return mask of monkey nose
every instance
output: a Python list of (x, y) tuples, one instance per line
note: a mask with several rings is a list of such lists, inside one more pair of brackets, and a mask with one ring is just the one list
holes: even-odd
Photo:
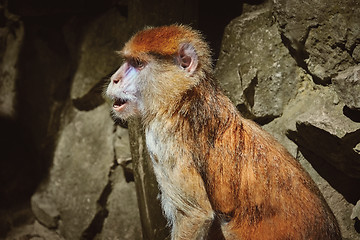
[(114, 84), (116, 84), (121, 80), (118, 78), (114, 78), (113, 81)]

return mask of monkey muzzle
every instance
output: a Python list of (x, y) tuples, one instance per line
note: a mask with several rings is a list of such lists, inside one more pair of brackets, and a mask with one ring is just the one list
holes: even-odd
[(115, 97), (113, 104), (113, 106), (112, 106), (115, 111), (119, 112), (123, 110), (126, 105), (128, 101), (126, 99), (116, 98)]

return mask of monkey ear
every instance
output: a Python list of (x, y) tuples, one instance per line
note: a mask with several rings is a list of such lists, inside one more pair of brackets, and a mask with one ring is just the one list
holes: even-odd
[(181, 68), (192, 74), (194, 73), (198, 65), (198, 56), (195, 49), (193, 45), (189, 43), (184, 43), (180, 45), (180, 50), (179, 48), (177, 59), (178, 57), (178, 63)]

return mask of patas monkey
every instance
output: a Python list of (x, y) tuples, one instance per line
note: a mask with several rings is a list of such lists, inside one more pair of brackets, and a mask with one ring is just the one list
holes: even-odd
[(113, 101), (113, 113), (117, 118), (124, 119), (136, 115), (142, 118), (146, 136), (146, 144), (151, 157), (161, 193), (161, 202), (164, 213), (172, 227), (171, 236), (173, 240), (210, 239), (273, 240), (279, 239), (326, 240), (341, 239), (339, 228), (334, 216), (313, 181), (294, 158), (268, 134), (253, 122), (242, 117), (230, 101), (219, 89), (214, 81), (209, 48), (198, 32), (186, 26), (172, 25), (155, 28), (147, 28), (134, 35), (125, 45), (121, 53), (125, 61), (113, 76), (105, 94)]

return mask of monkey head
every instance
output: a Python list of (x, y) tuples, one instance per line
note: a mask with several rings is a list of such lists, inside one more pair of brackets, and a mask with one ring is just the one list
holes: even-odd
[(187, 26), (174, 25), (154, 28), (147, 28), (137, 33), (126, 43), (124, 47), (119, 53), (124, 58), (124, 62), (120, 68), (111, 76), (110, 83), (106, 91), (106, 95), (113, 102), (113, 113), (115, 118), (126, 119), (132, 116), (137, 115), (145, 116), (155, 114), (160, 111), (164, 111), (181, 99), (182, 94), (206, 78), (206, 75), (212, 71), (210, 52), (208, 46), (198, 32)]

